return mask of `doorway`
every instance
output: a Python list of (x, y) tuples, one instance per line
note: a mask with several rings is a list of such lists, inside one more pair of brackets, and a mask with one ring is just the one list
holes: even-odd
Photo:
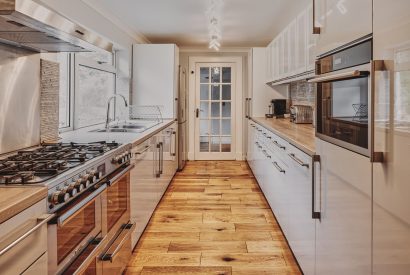
[(235, 98), (237, 97), (236, 88), (236, 63), (196, 63), (195, 70), (196, 79), (195, 80), (195, 160), (234, 160), (236, 155), (235, 146), (236, 145), (235, 128), (236, 123), (235, 118), (236, 103)]

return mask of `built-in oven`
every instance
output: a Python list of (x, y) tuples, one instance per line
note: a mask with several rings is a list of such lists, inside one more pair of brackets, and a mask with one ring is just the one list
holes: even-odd
[(48, 240), (49, 274), (54, 274), (61, 273), (73, 260), (77, 258), (88, 245), (92, 241), (102, 232), (102, 199), (106, 192), (108, 186), (105, 181), (102, 181), (86, 191), (65, 207), (59, 209), (56, 213), (56, 218), (51, 221), (48, 226), (49, 242)]
[(316, 130), (316, 136), (321, 139), (366, 156), (370, 155), (369, 147), (371, 135), (371, 126), (369, 123), (370, 109), (372, 97), (371, 77), (372, 40), (365, 40), (331, 55), (320, 58), (316, 64), (316, 77), (310, 80), (311, 83), (317, 83)]
[(131, 235), (135, 228), (135, 223), (131, 223), (130, 218), (130, 174), (135, 165), (128, 162), (121, 167), (107, 178), (108, 182), (108, 187), (106, 191), (106, 195), (103, 201), (103, 210), (105, 222), (102, 223), (107, 227), (102, 230), (107, 232), (107, 244), (103, 250), (100, 259), (102, 263), (103, 274), (122, 274), (126, 267), (131, 256), (132, 251), (131, 244)]

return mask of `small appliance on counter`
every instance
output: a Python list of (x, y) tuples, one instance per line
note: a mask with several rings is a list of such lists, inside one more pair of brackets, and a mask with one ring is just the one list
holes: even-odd
[(286, 99), (273, 99), (272, 101), (271, 99), (271, 103), (269, 106), (269, 113), (265, 115), (268, 118), (272, 118), (274, 117), (278, 118), (282, 118), (286, 117), (284, 116), (286, 112)]
[(290, 108), (290, 121), (297, 124), (309, 124), (313, 123), (313, 109), (311, 106), (307, 105), (292, 105)]

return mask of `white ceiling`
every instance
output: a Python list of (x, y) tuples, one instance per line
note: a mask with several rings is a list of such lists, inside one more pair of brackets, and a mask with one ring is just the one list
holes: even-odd
[[(206, 46), (209, 40), (208, 33), (208, 21), (205, 14), (210, 4), (210, 0), (83, 0), (108, 17), (113, 17), (134, 32), (140, 33), (153, 43), (175, 43), (180, 46), (191, 47)], [(303, 8), (307, 6), (310, 0), (224, 0), (223, 10), (221, 15), (222, 47), (237, 47), (266, 46), (284, 26), (288, 24)]]

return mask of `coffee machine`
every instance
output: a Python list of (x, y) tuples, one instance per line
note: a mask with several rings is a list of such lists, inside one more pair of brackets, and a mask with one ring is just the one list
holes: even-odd
[(271, 99), (271, 103), (269, 106), (269, 114), (266, 114), (266, 117), (269, 118), (274, 118), (272, 117), (280, 118), (284, 118), (284, 116), (286, 112), (286, 99), (273, 99), (272, 101)]

